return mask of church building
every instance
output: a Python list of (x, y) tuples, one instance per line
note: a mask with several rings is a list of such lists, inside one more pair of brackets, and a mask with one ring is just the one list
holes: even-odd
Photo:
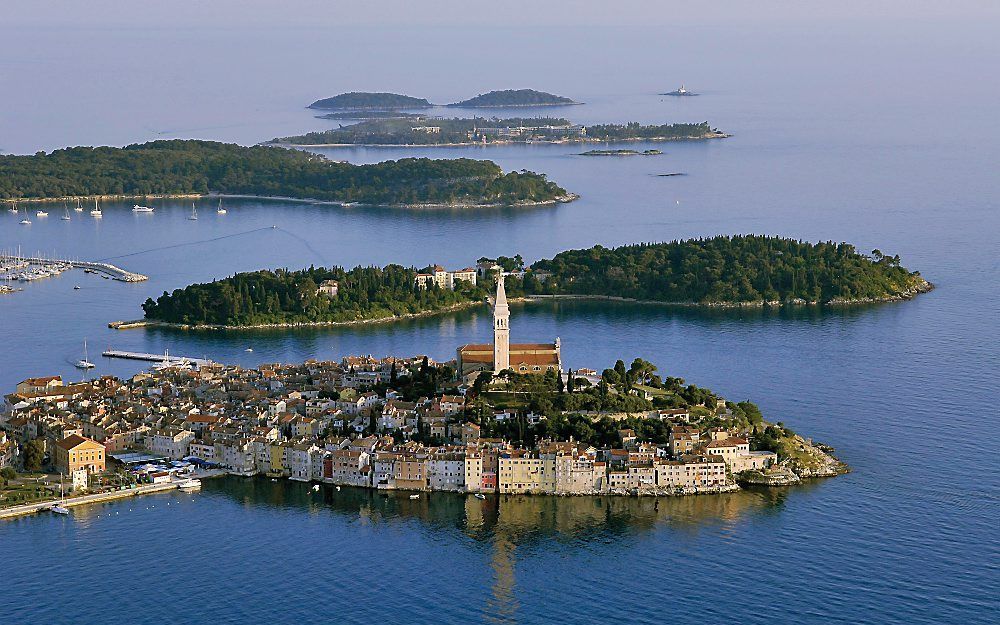
[(459, 347), (457, 351), (458, 371), (462, 377), (487, 370), (496, 374), (507, 369), (511, 369), (518, 373), (543, 373), (550, 368), (561, 372), (560, 342), (558, 338), (552, 343), (510, 344), (510, 314), (505, 292), (504, 280), (500, 277), (498, 281), (494, 307), (494, 342), (490, 344), (469, 344)]

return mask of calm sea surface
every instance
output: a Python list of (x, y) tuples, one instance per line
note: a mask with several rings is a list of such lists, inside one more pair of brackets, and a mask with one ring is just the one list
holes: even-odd
[[(185, 201), (155, 201), (155, 215), (133, 215), (130, 203), (108, 204), (102, 221), (53, 205), (29, 227), (0, 212), (0, 247), (111, 261), (152, 278), (130, 286), (72, 271), (0, 298), (0, 390), (32, 375), (80, 376), (73, 367), (87, 338), (98, 374), (131, 375), (140, 366), (97, 356), (105, 347), (196, 356), (245, 365), (362, 353), (453, 356), (456, 345), (488, 338), (491, 322), (485, 310), (361, 328), (231, 333), (107, 329), (107, 321), (138, 318), (143, 299), (184, 285), (264, 267), (401, 263), (468, 266), (481, 256), (519, 253), (530, 261), (568, 248), (748, 232), (842, 241), (896, 255), (938, 286), (912, 302), (836, 311), (705, 312), (619, 304), (567, 303), (514, 306), (511, 331), (518, 340), (562, 339), (567, 365), (601, 368), (620, 358), (646, 357), (666, 373), (760, 405), (766, 416), (835, 447), (854, 473), (792, 489), (666, 500), (512, 498), (496, 502), (436, 493), (416, 501), (349, 489), (313, 494), (300, 484), (230, 479), (207, 482), (200, 494), (171, 494), (77, 509), (69, 519), (42, 515), (1, 523), (0, 623), (496, 622), (995, 623), (1000, 575), (1000, 508), (998, 386), (1000, 205), (998, 104), (996, 15), (954, 14), (917, 19), (787, 16), (772, 23), (694, 17), (688, 30), (646, 7), (635, 16), (609, 15), (610, 29), (594, 18), (545, 41), (547, 11), (538, 26), (494, 28), (486, 15), (470, 16), (477, 28), (356, 21), (343, 30), (321, 8), (309, 23), (273, 14), (273, 28), (201, 14), (198, 27), (162, 14), (155, 27), (126, 12), (107, 25), (73, 12), (50, 20), (26, 10), (0, 22), (7, 49), (0, 62), (4, 83), (31, 86), (0, 97), (0, 147), (20, 154), (78, 143), (122, 144), (167, 135), (250, 142), (327, 127), (300, 106), (319, 97), (353, 89), (393, 89), (443, 102), (498, 87), (536, 86), (588, 102), (555, 112), (577, 121), (709, 121), (735, 136), (707, 143), (633, 144), (665, 150), (663, 157), (581, 158), (582, 146), (518, 146), (466, 149), (329, 149), (323, 154), (360, 163), (413, 155), (492, 158), (506, 169), (540, 170), (583, 199), (548, 208), (410, 211), (233, 200), (223, 216), (206, 200), (195, 222)], [(684, 81), (703, 96), (675, 100), (654, 95)], [(426, 43), (447, 32), (449, 47)]]

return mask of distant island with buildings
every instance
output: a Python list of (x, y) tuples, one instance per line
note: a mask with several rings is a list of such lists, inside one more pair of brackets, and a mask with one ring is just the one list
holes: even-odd
[(222, 473), (306, 482), (412, 492), (449, 491), (485, 498), (494, 494), (671, 496), (732, 492), (744, 485), (785, 486), (809, 477), (834, 476), (849, 470), (829, 449), (797, 434), (781, 422), (769, 423), (751, 401), (732, 402), (680, 378), (659, 374), (655, 365), (639, 357), (601, 370), (563, 367), (560, 339), (514, 344), (504, 281), (498, 279), (493, 300), (493, 341), (456, 346), (456, 359), (439, 364), (422, 355), (409, 358), (354, 356), (335, 362), (308, 361), (299, 365), (269, 364), (249, 369), (212, 363), (166, 362), (124, 381), (109, 376), (67, 385), (58, 375), (25, 379), (7, 396), (0, 418), (0, 517), (41, 511), (56, 496), (52, 480), (21, 479), (13, 468), (35, 473), (45, 470), (68, 476), (78, 498), (56, 501), (60, 514), (91, 497), (116, 498), (167, 488), (198, 489), (199, 478)]
[(576, 298), (604, 298), (675, 305), (717, 307), (752, 307), (794, 305), (840, 305), (885, 302), (910, 298), (933, 287), (918, 274), (901, 267), (898, 256), (888, 256), (877, 250), (866, 256), (847, 243), (811, 243), (776, 237), (749, 235), (627, 246), (566, 251), (526, 266), (520, 256), (478, 260), (476, 265), (453, 271), (438, 265), (421, 269), (401, 266), (341, 268), (312, 268), (296, 271), (270, 270), (242, 273), (208, 283), (191, 285), (143, 303), (145, 321), (115, 322), (112, 327), (128, 328), (144, 325), (173, 325), (194, 329), (256, 328), (308, 325), (342, 325), (408, 318), (483, 305), (496, 282), (505, 282), (505, 292), (517, 299)]
[(710, 126), (708, 122), (647, 125), (637, 123), (581, 125), (574, 124), (563, 118), (540, 117), (532, 118), (433, 118), (421, 116), (372, 118), (329, 130), (273, 139), (272, 144), (294, 146), (330, 146), (353, 145), (388, 146), (448, 146), (526, 143), (588, 143), (643, 140), (648, 141), (697, 140), (724, 138), (729, 135)]
[(524, 171), (506, 173), (492, 161), (465, 159), (434, 160), (423, 158), (410, 158), (363, 165), (331, 161), (314, 153), (269, 146), (244, 147), (239, 145), (197, 140), (166, 140), (120, 147), (76, 147), (28, 155), (0, 155), (0, 198), (6, 200), (209, 195), (265, 197), (330, 203), (379, 205), (404, 207), (534, 205), (573, 200), (575, 196), (540, 174)]

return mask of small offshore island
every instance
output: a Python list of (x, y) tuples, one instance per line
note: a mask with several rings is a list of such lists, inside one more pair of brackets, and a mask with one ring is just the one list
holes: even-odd
[[(849, 470), (827, 447), (797, 435), (782, 423), (769, 423), (751, 401), (733, 402), (677, 377), (660, 376), (654, 364), (636, 357), (628, 368), (621, 358), (600, 373), (594, 369), (563, 370), (560, 342), (512, 344), (510, 314), (503, 280), (498, 280), (493, 301), (493, 343), (459, 345), (455, 359), (439, 364), (422, 355), (409, 358), (350, 356), (338, 363), (310, 361), (297, 365), (271, 364), (249, 369), (206, 362), (194, 367), (182, 360), (167, 361), (126, 381), (110, 377), (66, 385), (59, 376), (25, 379), (6, 398), (1, 443), (6, 454), (23, 454), (23, 467), (32, 473), (45, 469), (72, 476), (73, 491), (87, 495), (59, 501), (60, 509), (92, 501), (94, 490), (102, 498), (126, 497), (156, 490), (133, 491), (138, 483), (197, 490), (201, 478), (222, 473), (410, 492), (443, 491), (470, 493), (481, 499), (493, 494), (674, 496), (731, 492), (745, 486), (785, 486), (809, 477), (835, 476)], [(34, 479), (29, 486), (10, 470), (1, 483), (15, 482), (15, 490), (3, 494), (0, 518), (41, 511), (55, 497)], [(53, 449), (51, 467), (44, 467), (44, 449)]]
[(629, 149), (614, 149), (602, 150), (596, 149), (580, 153), (581, 156), (636, 156), (634, 155), (650, 156), (663, 155), (662, 151), (654, 149), (649, 149), (641, 151)]
[(28, 155), (0, 155), (0, 199), (21, 200), (47, 200), (92, 197), (118, 198), (127, 197), (216, 195), (288, 199), (330, 204), (360, 204), (411, 208), (441, 206), (454, 207), (525, 206), (571, 201), (577, 197), (539, 174), (526, 171), (505, 173), (494, 162), (469, 159), (434, 160), (423, 158), (411, 158), (360, 165), (331, 161), (318, 154), (270, 146), (249, 147), (199, 140), (165, 140), (123, 147), (76, 147)]
[(475, 96), (466, 100), (446, 105), (450, 107), (473, 108), (535, 107), (540, 106), (556, 106), (577, 105), (581, 103), (566, 97), (530, 89), (519, 89), (515, 90), (497, 90)]
[(396, 265), (347, 269), (339, 267), (249, 272), (173, 291), (144, 302), (145, 322), (114, 322), (113, 327), (128, 328), (143, 325), (173, 325), (189, 329), (239, 329), (310, 325), (341, 325), (401, 319), (483, 305), (501, 274), (510, 297), (531, 299), (596, 298), (675, 305), (715, 307), (754, 307), (792, 305), (844, 305), (904, 300), (933, 288), (920, 274), (900, 266), (898, 257), (886, 256), (876, 249), (870, 257), (859, 253), (849, 243), (810, 243), (776, 237), (748, 235), (604, 248), (566, 251), (526, 267), (520, 256), (478, 260), (477, 266), (451, 271), (437, 265), (420, 270)]
[(433, 118), (420, 116), (372, 118), (334, 129), (274, 139), (271, 144), (293, 146), (432, 146), (497, 145), (516, 143), (588, 143), (626, 141), (659, 141), (700, 140), (724, 138), (730, 136), (710, 126), (707, 122), (645, 125), (634, 122), (619, 124), (577, 125), (564, 118), (539, 117), (531, 118)]

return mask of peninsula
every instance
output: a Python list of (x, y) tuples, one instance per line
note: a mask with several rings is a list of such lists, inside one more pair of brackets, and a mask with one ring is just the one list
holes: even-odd
[(446, 105), (450, 107), (475, 108), (531, 107), (540, 106), (554, 106), (575, 105), (580, 103), (569, 98), (531, 89), (519, 89), (517, 90), (495, 90), (462, 101)]
[(271, 144), (291, 146), (328, 146), (351, 145), (386, 146), (447, 146), (528, 143), (590, 143), (624, 141), (641, 141), (700, 140), (728, 137), (725, 133), (713, 128), (706, 122), (645, 125), (634, 122), (622, 124), (576, 125), (563, 118), (540, 117), (530, 118), (451, 118), (408, 117), (371, 119), (329, 130), (274, 139)]
[[(604, 369), (563, 369), (560, 340), (549, 343), (510, 343), (510, 314), (503, 281), (498, 281), (493, 302), (493, 343), (458, 345), (455, 359), (437, 363), (426, 356), (398, 357), (347, 356), (339, 362), (308, 361), (298, 365), (269, 364), (253, 369), (215, 364), (167, 363), (123, 381), (109, 376), (66, 386), (58, 375), (24, 380), (5, 398), (13, 409), (1, 417), (0, 446), (24, 450), (23, 466), (31, 472), (46, 468), (43, 449), (53, 448), (51, 472), (71, 475), (75, 489), (171, 480), (170, 473), (182, 473), (176, 487), (197, 489), (201, 483), (189, 475), (195, 466), (237, 475), (413, 492), (444, 491), (473, 494), (480, 499), (496, 494), (669, 496), (732, 492), (743, 484), (788, 485), (807, 477), (833, 476), (849, 470), (824, 447), (797, 435), (782, 423), (768, 423), (752, 401), (732, 402), (674, 376), (660, 376), (655, 365), (643, 359), (621, 360)], [(38, 480), (29, 480), (30, 490), (17, 485), (16, 499), (3, 493), (6, 505), (39, 498)], [(20, 509), (29, 514), (44, 508), (35, 503)], [(2, 484), (18, 477), (8, 470)], [(1, 437), (10, 430), (18, 441)]]
[[(688, 306), (731, 307), (873, 303), (906, 299), (933, 288), (925, 279), (901, 266), (898, 256), (887, 256), (877, 250), (866, 256), (847, 243), (810, 243), (775, 237), (750, 235), (627, 246), (566, 251), (526, 267), (520, 256), (479, 260), (476, 266), (452, 271), (437, 265), (420, 270), (393, 265), (382, 268), (367, 267), (245, 272), (209, 283), (191, 285), (143, 303), (147, 325), (176, 325), (197, 329), (210, 329), (352, 324), (398, 319), (482, 305), (499, 276), (503, 274), (507, 293), (516, 298), (606, 298)], [(135, 327), (141, 323), (121, 323), (121, 327)]]
[(433, 106), (428, 100), (399, 94), (380, 92), (350, 92), (318, 100), (310, 104), (308, 108), (341, 111), (388, 111), (400, 109), (416, 109), (429, 108)]
[(526, 171), (505, 173), (494, 162), (468, 159), (437, 160), (413, 158), (363, 165), (329, 161), (323, 156), (303, 151), (265, 146), (247, 147), (208, 141), (166, 140), (123, 147), (76, 147), (22, 156), (0, 156), (0, 199), (60, 199), (91, 196), (119, 197), (174, 196), (214, 194), (279, 198), (332, 203), (353, 203), (401, 207), (533, 205), (567, 201), (576, 198), (541, 174)]

